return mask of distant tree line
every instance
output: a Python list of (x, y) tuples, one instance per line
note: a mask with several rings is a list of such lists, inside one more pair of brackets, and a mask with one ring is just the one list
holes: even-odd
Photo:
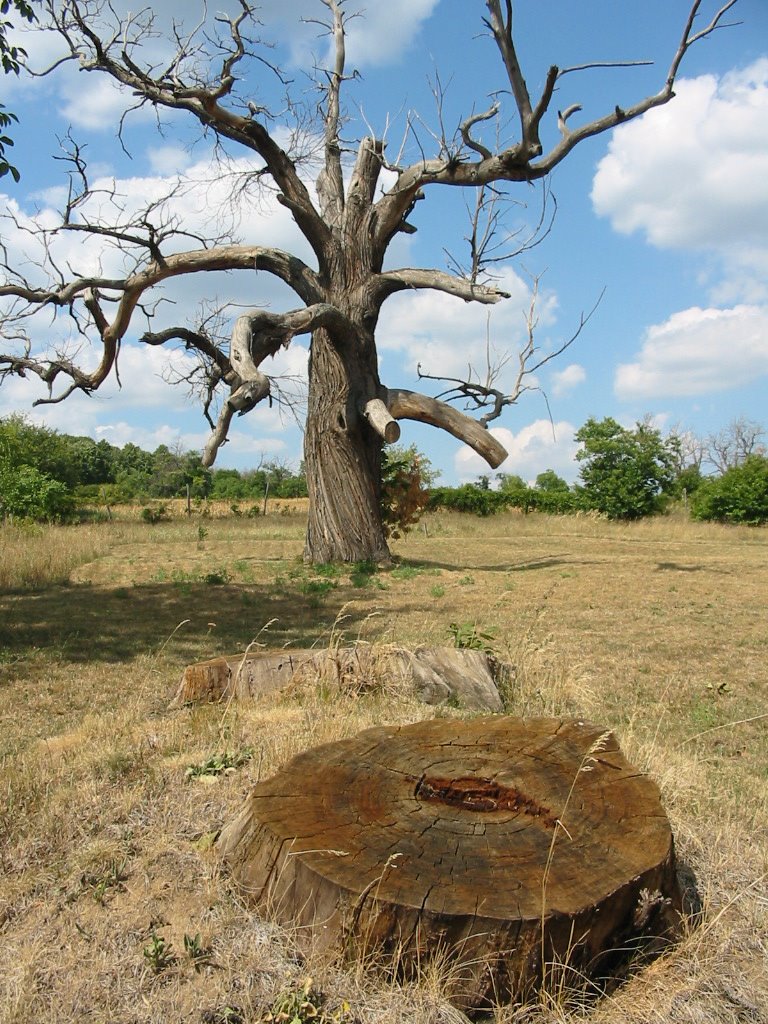
[[(695, 519), (757, 525), (768, 522), (768, 454), (765, 428), (747, 419), (736, 420), (721, 432), (702, 441), (689, 432), (673, 429), (665, 436), (647, 419), (628, 429), (612, 418), (590, 419), (576, 432), (579, 481), (571, 486), (550, 468), (538, 474), (533, 486), (514, 473), (480, 477), (476, 482), (458, 487), (435, 487), (437, 474), (415, 446), (386, 448), (383, 458), (382, 514), (389, 536), (397, 536), (415, 523), (425, 509), (445, 508), (485, 516), (510, 508), (559, 515), (595, 511), (610, 519), (631, 520), (664, 512), (675, 502), (684, 504)], [(196, 500), (216, 499), (230, 502), (236, 515), (241, 502), (260, 503), (267, 494), (279, 498), (303, 497), (308, 493), (302, 466), (298, 471), (275, 459), (248, 471), (205, 468), (198, 453), (160, 445), (151, 453), (131, 443), (119, 447), (87, 437), (65, 435), (17, 416), (0, 419), (0, 518), (58, 521), (69, 519), (87, 502), (105, 505), (189, 496)]]
[(290, 466), (277, 460), (263, 462), (259, 468), (243, 472), (227, 469), (210, 470), (203, 466), (198, 453), (161, 445), (150, 453), (131, 443), (118, 448), (105, 440), (95, 441), (91, 437), (67, 435), (29, 422), (17, 415), (0, 420), (0, 516), (52, 521), (70, 518), (78, 506), (90, 501), (105, 505), (189, 496), (195, 499), (222, 499), (230, 501), (261, 501), (267, 492), (273, 497), (284, 498), (306, 496), (306, 482), (302, 471), (294, 472)]
[[(590, 418), (574, 435), (581, 446), (575, 456), (580, 464), (579, 481), (572, 486), (550, 469), (539, 474), (532, 487), (518, 475), (498, 474), (495, 481), (484, 475), (476, 483), (432, 489), (429, 500), (429, 508), (447, 508), (486, 516), (510, 508), (561, 515), (592, 511), (614, 520), (632, 520), (663, 512), (676, 502), (686, 505), (694, 519), (757, 525), (768, 522), (768, 455), (765, 443), (766, 431), (760, 425), (745, 419), (736, 420), (721, 432), (704, 440), (675, 428), (666, 437), (647, 420), (627, 429), (610, 417), (600, 420)], [(706, 476), (704, 468), (715, 470)]]

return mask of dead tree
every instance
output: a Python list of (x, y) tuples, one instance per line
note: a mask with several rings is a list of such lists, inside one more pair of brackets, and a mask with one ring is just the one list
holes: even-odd
[[(544, 181), (577, 145), (670, 101), (681, 62), (692, 44), (716, 31), (737, 0), (718, 5), (710, 20), (700, 22), (703, 0), (693, 2), (659, 90), (623, 108), (611, 103), (597, 119), (577, 123), (578, 103), (554, 113), (553, 96), (564, 75), (600, 64), (548, 69), (540, 96), (531, 96), (513, 34), (513, 0), (486, 0), (483, 22), (499, 57), (499, 85), (487, 109), (467, 114), (452, 133), (436, 130), (432, 157), (413, 130), (396, 158), (387, 154), (384, 138), (368, 132), (354, 141), (341, 98), (356, 76), (345, 60), (346, 0), (317, 0), (331, 44), (329, 63), (316, 72), (320, 89), (319, 122), (306, 124), (306, 111), (290, 98), (282, 114), (263, 106), (259, 74), (290, 84), (257, 38), (256, 5), (240, 0), (237, 16), (201, 24), (188, 35), (174, 25), (174, 54), (158, 63), (157, 30), (151, 8), (117, 22), (113, 7), (100, 0), (45, 0), (40, 20), (56, 31), (82, 72), (106, 74), (135, 98), (134, 106), (185, 113), (221, 146), (238, 147), (254, 161), (245, 189), (269, 188), (290, 214), (313, 254), (309, 262), (276, 247), (240, 244), (226, 231), (216, 238), (195, 237), (169, 214), (167, 202), (153, 201), (138, 213), (125, 210), (116, 194), (94, 198), (81, 148), (69, 143), (70, 189), (60, 225), (34, 228), (38, 268), (4, 263), (2, 332), (10, 350), (0, 355), (0, 374), (37, 375), (49, 388), (44, 402), (59, 402), (76, 390), (91, 395), (116, 371), (122, 339), (139, 335), (142, 314), (151, 326), (140, 338), (148, 344), (178, 342), (201, 354), (208, 390), (228, 389), (205, 454), (209, 464), (226, 438), (234, 413), (245, 414), (274, 391), (263, 361), (300, 334), (311, 336), (304, 456), (310, 502), (305, 558), (318, 562), (389, 558), (379, 501), (381, 446), (399, 437), (399, 419), (415, 419), (446, 430), (476, 450), (495, 468), (507, 454), (485, 427), (450, 405), (452, 398), (469, 398), (471, 406), (499, 412), (523, 392), (525, 377), (540, 362), (534, 343), (521, 357), (521, 374), (511, 395), (497, 388), (494, 378), (463, 383), (441, 400), (381, 382), (375, 330), (384, 301), (408, 289), (429, 289), (488, 305), (508, 297), (486, 272), (498, 256), (491, 239), (498, 208), (494, 198), (508, 184)], [(280, 312), (253, 311), (234, 318), (229, 347), (205, 331), (155, 325), (162, 312), (155, 297), (162, 284), (175, 277), (221, 270), (273, 275), (296, 294), (296, 308)], [(474, 223), (470, 260), (447, 271), (431, 268), (384, 269), (387, 250), (397, 234), (415, 230), (410, 220), (418, 203), (445, 188), (473, 190), (479, 196), (475, 210), (490, 219), (490, 232)], [(44, 354), (35, 350), (31, 317), (46, 308), (72, 319), (72, 336), (94, 340), (101, 352), (97, 367), (85, 368), (71, 350)], [(50, 244), (61, 232), (96, 236), (120, 255), (120, 271), (112, 275), (58, 264)], [(549, 118), (560, 127), (556, 144), (545, 150), (542, 129)], [(511, 102), (515, 137), (504, 138)], [(312, 159), (303, 170), (300, 158), (308, 144)]]

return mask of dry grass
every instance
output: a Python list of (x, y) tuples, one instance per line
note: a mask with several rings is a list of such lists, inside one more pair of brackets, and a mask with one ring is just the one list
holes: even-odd
[[(325, 644), (360, 635), (374, 642), (448, 642), (450, 623), (475, 623), (518, 668), (506, 703), (511, 714), (585, 715), (614, 730), (628, 756), (658, 779), (675, 829), (679, 851), (701, 894), (702, 918), (681, 943), (599, 1001), (580, 1006), (578, 990), (545, 994), (536, 1006), (498, 1009), (495, 1024), (526, 1020), (624, 1024), (721, 1024), (768, 1020), (768, 724), (766, 708), (768, 533), (666, 520), (619, 526), (592, 520), (509, 515), (487, 520), (441, 514), (396, 545), (402, 564), (393, 571), (306, 570), (301, 563), (303, 518), (292, 512), (256, 519), (196, 519), (149, 526), (139, 522), (0, 533), (0, 1023), (55, 1021), (59, 1024), (223, 1022), (229, 1006), (248, 1024), (264, 1021), (280, 999), (300, 1015), (304, 979), (311, 974), (327, 1022), (452, 1024), (440, 970), (427, 970), (418, 985), (403, 987), (299, 951), (295, 939), (243, 908), (210, 854), (211, 837), (235, 812), (249, 787), (303, 749), (378, 723), (405, 722), (436, 714), (403, 692), (363, 694), (304, 688), (251, 707), (166, 709), (185, 663), (243, 649), (275, 618), (266, 635), (274, 643)], [(185, 769), (224, 752), (249, 758), (230, 773), (189, 780)], [(160, 964), (152, 935), (173, 947)]]

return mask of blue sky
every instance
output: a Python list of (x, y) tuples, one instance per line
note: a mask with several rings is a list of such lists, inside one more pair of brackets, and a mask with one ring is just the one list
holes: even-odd
[[(768, 7), (763, 0), (740, 0), (727, 20), (742, 22), (699, 43), (688, 55), (672, 103), (574, 150), (550, 180), (559, 207), (552, 231), (541, 245), (498, 269), (513, 298), (488, 310), (434, 292), (394, 296), (384, 307), (378, 329), (382, 381), (388, 386), (428, 390), (416, 377), (417, 363), (428, 373), (460, 375), (469, 363), (482, 370), (487, 339), (499, 359), (511, 353), (507, 381), (525, 332), (532, 280), (539, 279), (537, 340), (545, 352), (571, 334), (605, 288), (605, 297), (571, 349), (543, 369), (537, 380), (550, 405), (537, 390), (524, 395), (492, 428), (511, 455), (501, 469), (531, 479), (548, 467), (575, 480), (573, 432), (590, 416), (611, 416), (628, 425), (649, 413), (664, 430), (674, 426), (705, 437), (741, 415), (768, 424)], [(3, 102), (19, 116), (12, 159), (22, 172), (21, 184), (0, 180), (0, 203), (23, 225), (36, 216), (51, 223), (65, 192), (57, 141), (68, 131), (85, 146), (94, 181), (115, 185), (130, 209), (181, 180), (185, 182), (172, 208), (189, 229), (209, 230), (235, 218), (240, 239), (307, 252), (285, 211), (268, 196), (231, 206), (232, 180), (212, 169), (210, 141), (181, 116), (165, 116), (162, 134), (146, 111), (128, 118), (122, 150), (115, 129), (126, 99), (104, 76), (87, 75), (68, 64), (44, 79), (0, 80)], [(387, 128), (388, 154), (397, 154), (409, 110), (419, 115), (410, 146), (433, 147), (436, 73), (444, 89), (443, 120), (451, 132), (462, 116), (489, 106), (488, 96), (506, 84), (484, 28), (482, 0), (389, 0), (350, 22), (348, 65), (361, 73), (347, 88), (348, 139)], [(516, 43), (530, 90), (536, 95), (550, 64), (652, 60), (654, 66), (589, 70), (562, 78), (553, 108), (583, 104), (573, 123), (594, 117), (660, 89), (687, 13), (688, 0), (647, 0), (646, 4), (521, 0), (516, 5)], [(76, 395), (59, 405), (30, 408), (40, 388), (16, 377), (0, 386), (0, 416), (21, 411), (62, 431), (154, 448), (161, 443), (201, 449), (208, 432), (198, 404), (167, 380), (187, 367), (185, 353), (139, 347), (129, 334), (120, 359), (120, 379), (89, 398)], [(415, 236), (400, 236), (390, 251), (390, 266), (446, 266), (446, 251), (460, 260), (468, 224), (460, 192), (434, 188), (414, 211)], [(157, 327), (194, 319), (201, 299), (293, 309), (297, 301), (262, 275), (203, 275), (170, 285)], [(264, 406), (235, 421), (230, 442), (221, 451), (216, 465), (247, 468), (273, 457), (299, 462), (302, 433), (292, 419)], [(326, 43), (297, 18), (323, 12), (318, 0), (270, 1), (260, 6), (265, 35), (277, 40), (272, 56), (288, 69), (298, 91), (311, 90), (302, 68), (323, 59)], [(432, 428), (403, 422), (403, 443), (415, 442), (450, 484), (488, 470), (474, 453)], [(113, 259), (77, 236), (61, 241), (56, 260), (79, 267)], [(511, 225), (522, 225), (537, 213), (541, 193), (528, 185), (512, 187)], [(34, 244), (8, 220), (0, 229), (12, 261), (34, 261)], [(273, 371), (301, 377), (306, 367), (306, 339), (296, 339)], [(57, 53), (54, 39), (36, 34), (23, 38), (32, 66), (41, 67)], [(160, 0), (153, 5), (161, 22), (193, 9), (189, 0)], [(63, 341), (62, 326), (39, 319), (38, 336), (45, 345)], [(247, 169), (249, 154), (228, 149), (234, 171)], [(252, 79), (253, 96), (274, 99), (266, 85)], [(544, 146), (558, 137), (554, 122), (544, 126)], [(503, 95), (508, 130), (514, 129), (509, 97)], [(96, 354), (83, 347), (81, 359), (93, 363)], [(146, 326), (137, 320), (134, 340)]]

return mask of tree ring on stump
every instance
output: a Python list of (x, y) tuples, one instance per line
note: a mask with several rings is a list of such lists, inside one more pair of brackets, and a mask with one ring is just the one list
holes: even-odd
[(369, 729), (349, 739), (308, 750), (254, 788), (239, 816), (224, 829), (216, 847), (242, 893), (317, 944), (371, 954), (407, 973), (433, 955), (446, 958), (450, 998), (467, 1011), (526, 996), (557, 970), (593, 974), (605, 970), (617, 953), (648, 935), (669, 934), (680, 906), (671, 829), (654, 782), (627, 762), (611, 733), (589, 721), (495, 716), (464, 721), (441, 719), (404, 726)]

